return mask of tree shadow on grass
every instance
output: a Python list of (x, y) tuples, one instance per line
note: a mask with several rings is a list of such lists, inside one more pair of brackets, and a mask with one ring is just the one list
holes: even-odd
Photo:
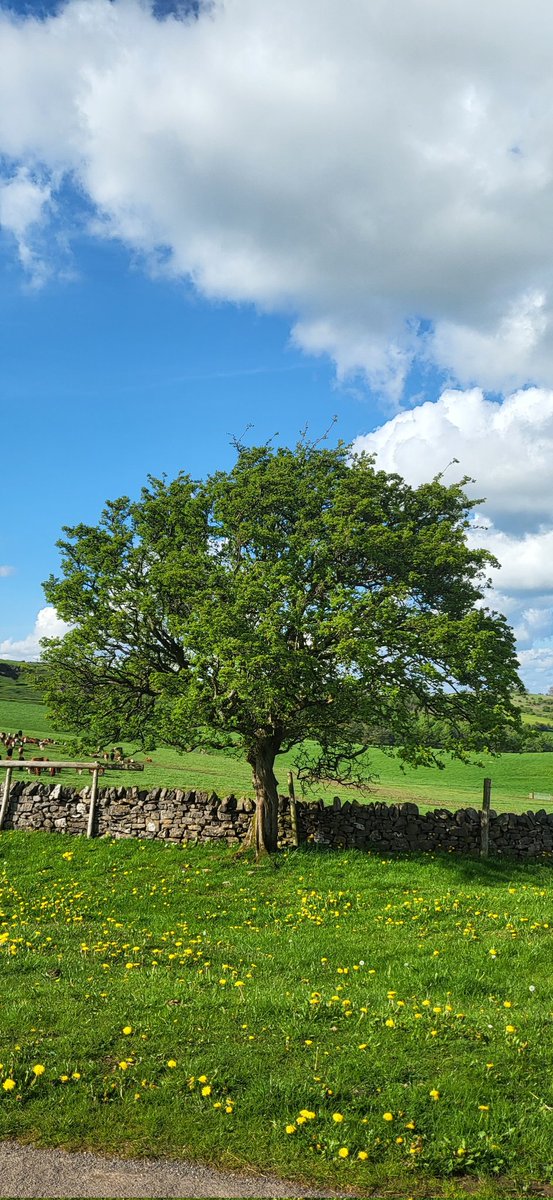
[[(381, 852), (388, 862), (412, 866), (417, 872), (420, 883), (420, 870), (431, 875), (437, 863), (451, 879), (452, 886), (472, 884), (493, 888), (508, 883), (527, 883), (530, 878), (539, 877), (550, 883), (553, 873), (553, 857), (523, 861), (507, 857), (491, 857), (483, 859), (475, 855), (465, 855), (445, 853), (392, 854)], [(338, 850), (330, 847), (303, 845), (293, 852), (311, 859), (323, 860), (327, 858), (337, 862), (339, 856), (360, 862), (364, 859), (375, 864), (379, 851), (369, 853), (356, 849)]]

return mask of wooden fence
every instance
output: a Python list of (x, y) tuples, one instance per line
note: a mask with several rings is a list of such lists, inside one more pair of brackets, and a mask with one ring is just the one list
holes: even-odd
[[(92, 775), (92, 781), (87, 828), (87, 837), (93, 837), (94, 824), (98, 787), (99, 774), (107, 771), (129, 769), (128, 764), (113, 762), (57, 762), (44, 759), (28, 760), (0, 760), (0, 768), (6, 771), (0, 807), (0, 831), (3, 828), (9, 804), (11, 781), (13, 770), (24, 769), (33, 773), (54, 770), (88, 770)], [(143, 770), (143, 763), (132, 763), (132, 770)]]

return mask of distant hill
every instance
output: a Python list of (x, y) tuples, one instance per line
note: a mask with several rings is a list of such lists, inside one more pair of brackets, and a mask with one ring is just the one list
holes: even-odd
[(31, 671), (36, 669), (36, 664), (28, 664), (24, 662), (16, 662), (1, 660), (0, 665), (0, 702), (15, 701), (22, 703), (27, 702), (36, 704), (42, 702), (42, 698), (38, 689), (33, 685)]
[(530, 724), (538, 726), (546, 726), (553, 729), (553, 696), (527, 693), (528, 694), (517, 697), (515, 702), (521, 711), (522, 718), (525, 724)]
[(3, 676), (14, 679), (18, 678), (21, 671), (21, 667), (19, 663), (9, 662), (0, 662), (0, 676)]

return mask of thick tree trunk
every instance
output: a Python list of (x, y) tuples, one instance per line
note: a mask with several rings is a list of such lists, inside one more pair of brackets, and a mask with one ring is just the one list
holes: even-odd
[(278, 847), (278, 801), (277, 782), (273, 769), (275, 758), (275, 752), (270, 743), (263, 742), (258, 744), (248, 757), (252, 770), (256, 801), (256, 808), (252, 830), (252, 841), (258, 858), (267, 853), (275, 853)]

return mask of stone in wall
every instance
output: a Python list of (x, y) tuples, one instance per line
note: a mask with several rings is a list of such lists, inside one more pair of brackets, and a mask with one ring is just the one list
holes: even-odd
[[(434, 851), (478, 855), (480, 847), (480, 812), (473, 807), (451, 811), (444, 807), (421, 814), (416, 804), (388, 805), (378, 802), (360, 803), (335, 799), (331, 807), (320, 801), (296, 801), (299, 841), (336, 848), (352, 848), (388, 855)], [(250, 798), (224, 797), (201, 791), (160, 788), (148, 790), (118, 786), (98, 790), (95, 834), (117, 838), (140, 838), (185, 843), (192, 841), (225, 841), (230, 844), (242, 843), (248, 832), (255, 803)], [(89, 785), (78, 791), (63, 786), (19, 779), (12, 786), (5, 828), (39, 830), (86, 834), (90, 795)], [(543, 809), (519, 814), (490, 812), (489, 833), (490, 853), (523, 859), (553, 855), (553, 814)], [(279, 798), (279, 845), (293, 846), (293, 839), (288, 798)]]

